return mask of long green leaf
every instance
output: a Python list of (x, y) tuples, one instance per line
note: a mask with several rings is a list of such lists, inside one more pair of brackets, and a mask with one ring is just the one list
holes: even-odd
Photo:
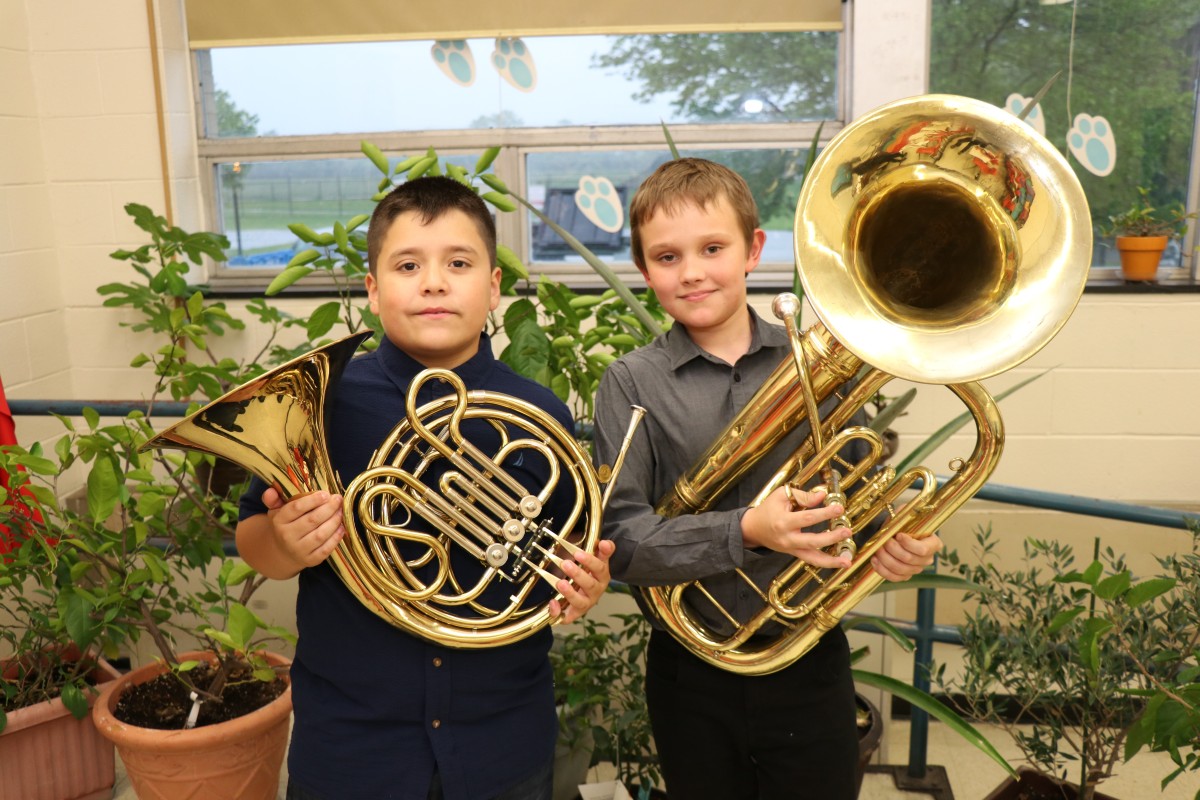
[(877, 673), (860, 670), (852, 670), (853, 678), (857, 682), (875, 687), (899, 697), (944, 723), (966, 741), (971, 744), (998, 764), (1009, 774), (1016, 778), (1016, 771), (1003, 757), (987, 739), (958, 714), (931, 695), (910, 685)]
[(675, 143), (664, 120), (660, 120), (664, 136), (672, 156), (672, 160), (678, 160), (680, 155)]
[(877, 594), (908, 589), (919, 589), (923, 588), (980, 592), (984, 590), (983, 586), (956, 576), (933, 573), (919, 573), (902, 582), (884, 581), (874, 590), (873, 594)]
[[(919, 445), (897, 465), (896, 470), (897, 474), (902, 474), (911, 466), (922, 463), (928, 458), (930, 454), (943, 444), (972, 418), (970, 412), (965, 412), (944, 425)], [(1050, 370), (1046, 370), (1023, 380), (996, 395), (994, 399), (998, 402), (1021, 388), (1046, 374)]]

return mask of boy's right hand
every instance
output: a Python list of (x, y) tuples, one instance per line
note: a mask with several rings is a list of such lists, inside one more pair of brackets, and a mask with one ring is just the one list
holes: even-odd
[(275, 488), (268, 488), (262, 496), (276, 541), (287, 556), (303, 567), (311, 567), (320, 564), (332, 553), (345, 534), (342, 518), (342, 497), (322, 491), (298, 496), (284, 503)]
[(805, 529), (835, 518), (844, 513), (841, 504), (822, 506), (826, 491), (822, 487), (810, 492), (792, 488), (789, 494), (782, 485), (774, 491), (759, 505), (748, 509), (742, 519), (743, 542), (747, 548), (762, 547), (791, 555), (819, 568), (833, 568), (848, 567), (852, 561), (849, 555), (835, 556), (823, 549), (851, 537), (853, 532), (845, 527), (823, 532), (809, 532)]

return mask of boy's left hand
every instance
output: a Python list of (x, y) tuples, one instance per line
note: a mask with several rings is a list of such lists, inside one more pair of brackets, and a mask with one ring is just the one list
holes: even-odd
[(566, 602), (565, 606), (556, 599), (550, 601), (548, 609), (553, 622), (564, 624), (577, 620), (596, 604), (605, 591), (610, 581), (609, 560), (616, 547), (610, 540), (600, 540), (595, 555), (582, 552), (562, 562), (562, 570), (567, 577), (558, 581), (556, 587)]
[(871, 563), (876, 572), (889, 581), (898, 582), (906, 581), (914, 575), (922, 572), (934, 562), (934, 557), (944, 546), (942, 540), (935, 534), (919, 540), (905, 533), (899, 533), (885, 544), (873, 557)]

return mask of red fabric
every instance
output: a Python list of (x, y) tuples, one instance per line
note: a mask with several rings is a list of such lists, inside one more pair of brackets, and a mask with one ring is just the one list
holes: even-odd
[[(2, 380), (0, 380), (0, 446), (17, 444), (14, 418), (7, 402)], [(0, 524), (0, 557), (19, 546), (21, 537), (20, 532), (11, 532), (8, 526)], [(21, 502), (10, 499), (14, 507), (13, 511), (14, 515), (21, 515), (39, 522), (42, 520), (40, 513)], [(0, 469), (0, 482), (6, 490), (10, 489), (10, 475), (6, 472)], [(20, 496), (29, 497), (28, 492), (23, 486), (20, 491)]]

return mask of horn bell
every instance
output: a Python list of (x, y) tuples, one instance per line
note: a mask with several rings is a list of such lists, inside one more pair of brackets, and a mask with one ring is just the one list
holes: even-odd
[(1024, 361), (1048, 343), (1069, 318), (1082, 292), (1091, 265), (1092, 227), (1087, 199), (1070, 166), (1054, 146), (1011, 113), (981, 101), (950, 95), (926, 95), (881, 106), (842, 130), (818, 157), (800, 192), (794, 229), (796, 264), (809, 303), (832, 336), (863, 361), (897, 377), (928, 384), (962, 383), (996, 375)]

